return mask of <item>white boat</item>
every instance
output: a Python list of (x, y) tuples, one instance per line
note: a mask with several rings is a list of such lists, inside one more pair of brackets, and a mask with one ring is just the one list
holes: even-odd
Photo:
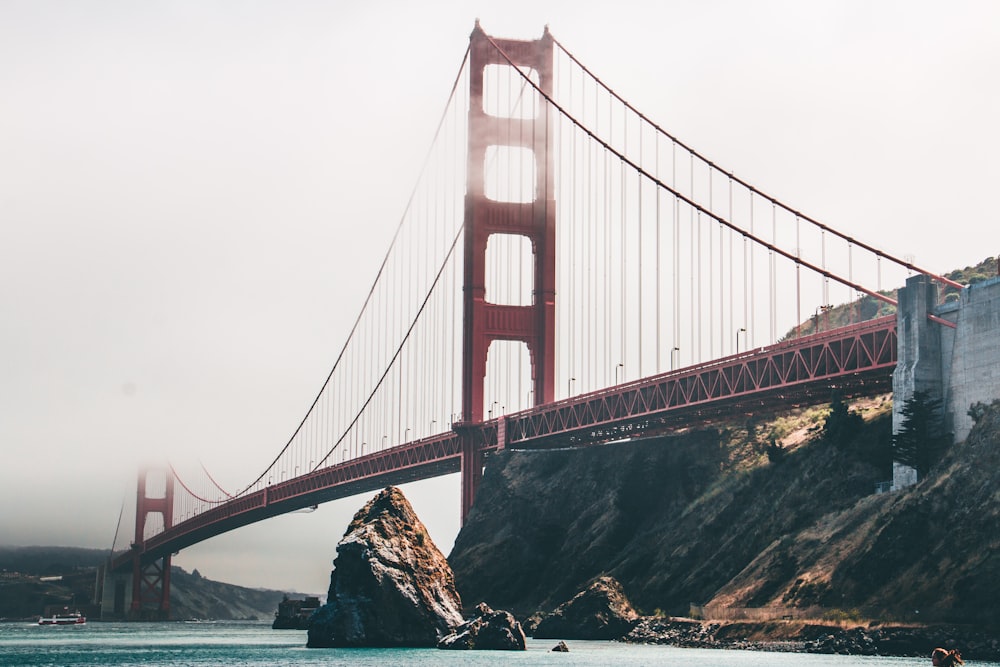
[(38, 625), (78, 625), (86, 623), (86, 618), (78, 611), (69, 612), (68, 610), (58, 614), (54, 614), (48, 617), (40, 617), (38, 621)]

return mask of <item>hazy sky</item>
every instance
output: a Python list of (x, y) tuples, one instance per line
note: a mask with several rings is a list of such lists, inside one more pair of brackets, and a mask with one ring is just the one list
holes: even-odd
[[(136, 467), (152, 457), (202, 461), (223, 485), (236, 489), (264, 467), (292, 433), (330, 369), (405, 204), (478, 16), (486, 32), (503, 37), (537, 38), (545, 26), (594, 72), (653, 120), (726, 169), (834, 227), (938, 271), (961, 267), (1000, 253), (1000, 85), (1000, 2), (831, 1), (506, 2), (168, 1), (0, 0), (0, 543), (109, 547), (122, 501), (134, 503)], [(256, 586), (325, 592), (333, 550), (361, 496), (237, 531), (183, 551), (174, 562), (215, 579)], [(454, 476), (404, 487), (440, 548), (448, 552), (458, 528), (459, 480)]]

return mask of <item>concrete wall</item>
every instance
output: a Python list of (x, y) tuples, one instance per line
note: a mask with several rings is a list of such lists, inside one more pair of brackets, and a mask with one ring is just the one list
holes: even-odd
[[(902, 406), (919, 389), (942, 402), (945, 427), (956, 441), (964, 440), (973, 425), (966, 411), (975, 402), (990, 403), (1000, 397), (1000, 277), (971, 286), (963, 290), (958, 301), (937, 306), (937, 287), (926, 276), (918, 275), (910, 278), (900, 291), (897, 315), (898, 359), (894, 375), (893, 432), (897, 433), (902, 423)], [(911, 467), (893, 463), (893, 490), (917, 483), (917, 473)], [(927, 318), (928, 312), (954, 323), (957, 327), (951, 328)]]
[[(905, 287), (899, 290), (897, 316), (897, 363), (893, 376), (893, 434), (897, 433), (903, 421), (902, 406), (918, 390), (928, 392), (932, 397), (940, 399), (944, 396), (941, 359), (941, 330), (943, 325), (930, 321), (926, 315), (933, 310), (937, 300), (937, 286), (924, 275), (917, 275), (908, 279)], [(893, 462), (893, 490), (917, 483), (917, 472), (914, 468)]]
[(944, 386), (943, 403), (946, 409), (948, 429), (954, 434), (955, 441), (962, 441), (967, 437), (973, 423), (967, 413), (970, 406), (977, 402), (990, 403), (1000, 397), (1000, 276), (969, 287), (961, 293), (955, 315), (957, 327), (954, 331), (953, 345), (942, 348), (942, 365), (947, 381)]

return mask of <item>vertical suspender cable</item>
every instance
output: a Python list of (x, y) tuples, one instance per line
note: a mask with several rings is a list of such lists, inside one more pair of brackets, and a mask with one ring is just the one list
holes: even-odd
[[(769, 252), (769, 273), (770, 277), (769, 281), (770, 311), (770, 332), (769, 343), (774, 343), (776, 339), (776, 258), (772, 249)], [(776, 204), (772, 200), (772, 245), (776, 245)]]
[[(642, 364), (643, 352), (642, 337), (643, 325), (642, 312), (643, 314), (642, 265), (643, 251), (642, 234), (643, 219), (642, 214), (643, 203), (642, 196), (642, 184), (643, 178), (641, 174), (637, 174), (637, 222), (638, 226), (637, 239), (637, 296), (638, 304), (637, 315), (638, 325), (637, 342), (638, 346), (637, 365), (637, 377), (643, 377), (643, 368)], [(643, 166), (642, 125), (640, 120), (639, 125), (639, 165)]]
[[(696, 314), (700, 314), (698, 309), (700, 296), (700, 257), (696, 257), (695, 235), (698, 230), (695, 224), (695, 207), (689, 207), (690, 211), (689, 225), (690, 229), (689, 245), (691, 281), (691, 297), (690, 306), (691, 310), (689, 314), (691, 334), (690, 344), (693, 361), (701, 362), (700, 336), (696, 336)], [(689, 150), (689, 166), (690, 184), (689, 197), (693, 202), (695, 198), (694, 185), (694, 155)]]
[[(754, 339), (756, 328), (755, 292), (754, 285), (755, 281), (754, 262), (754, 246), (750, 244), (749, 251), (749, 300), (750, 322), (747, 347), (749, 349), (754, 347)], [(754, 235), (754, 194), (750, 191), (750, 216), (749, 220), (750, 234)], [(746, 237), (744, 240), (746, 246)]]
[[(708, 288), (709, 298), (708, 302), (709, 320), (709, 358), (715, 358), (714, 347), (714, 339), (711, 334), (717, 329), (714, 320), (714, 280), (713, 251), (713, 227), (710, 220), (706, 220), (706, 226), (708, 234)], [(714, 214), (713, 199), (713, 186), (714, 176), (712, 164), (708, 163), (708, 210)], [(722, 336), (722, 323), (720, 321), (718, 329)]]
[[(800, 280), (801, 266), (797, 261), (795, 266), (796, 278), (796, 335), (800, 335), (800, 329), (802, 321), (801, 314), (801, 278)], [(801, 241), (800, 232), (801, 220), (799, 216), (796, 216), (796, 257), (801, 257)]]
[[(661, 231), (660, 227), (661, 221), (661, 190), (657, 186), (654, 191), (656, 197), (655, 230), (655, 241), (656, 245), (655, 258), (656, 269), (655, 274), (655, 312), (656, 324), (655, 339), (656, 361), (655, 373), (660, 374), (663, 370), (661, 359), (661, 351), (663, 342), (661, 336), (661, 316), (660, 312), (661, 300), (660, 290), (661, 286)], [(654, 138), (655, 165), (656, 177), (660, 179), (659, 156), (659, 133), (655, 133)]]
[[(734, 290), (734, 262), (735, 264), (733, 242), (734, 236), (732, 230), (729, 231), (729, 312), (730, 328), (737, 329), (734, 317), (734, 301), (735, 297)], [(728, 181), (728, 214), (731, 221), (733, 220), (733, 182), (731, 174)], [(734, 339), (734, 346), (737, 344)], [(732, 350), (735, 354), (736, 349)]]

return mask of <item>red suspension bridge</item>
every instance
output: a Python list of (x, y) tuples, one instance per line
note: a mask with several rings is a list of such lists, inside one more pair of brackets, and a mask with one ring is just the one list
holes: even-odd
[[(828, 400), (833, 387), (853, 396), (889, 392), (897, 354), (895, 303), (886, 290), (916, 271), (955, 288), (963, 287), (837, 231), (726, 171), (647, 118), (590, 71), (546, 30), (541, 39), (526, 41), (492, 38), (476, 25), (414, 190), (351, 331), (315, 401), (271, 462), (241, 490), (225, 491), (204, 469), (198, 479), (182, 479), (171, 467), (152, 493), (145, 473), (140, 474), (132, 546), (114, 557), (110, 570), (129, 573), (114, 595), (137, 617), (169, 613), (170, 554), (215, 535), (274, 516), (391, 485), (460, 471), (463, 522), (473, 505), (486, 454), (497, 449), (584, 446), (665, 432), (743, 414)], [(852, 304), (850, 326), (823, 328), (823, 315), (835, 301)]]

